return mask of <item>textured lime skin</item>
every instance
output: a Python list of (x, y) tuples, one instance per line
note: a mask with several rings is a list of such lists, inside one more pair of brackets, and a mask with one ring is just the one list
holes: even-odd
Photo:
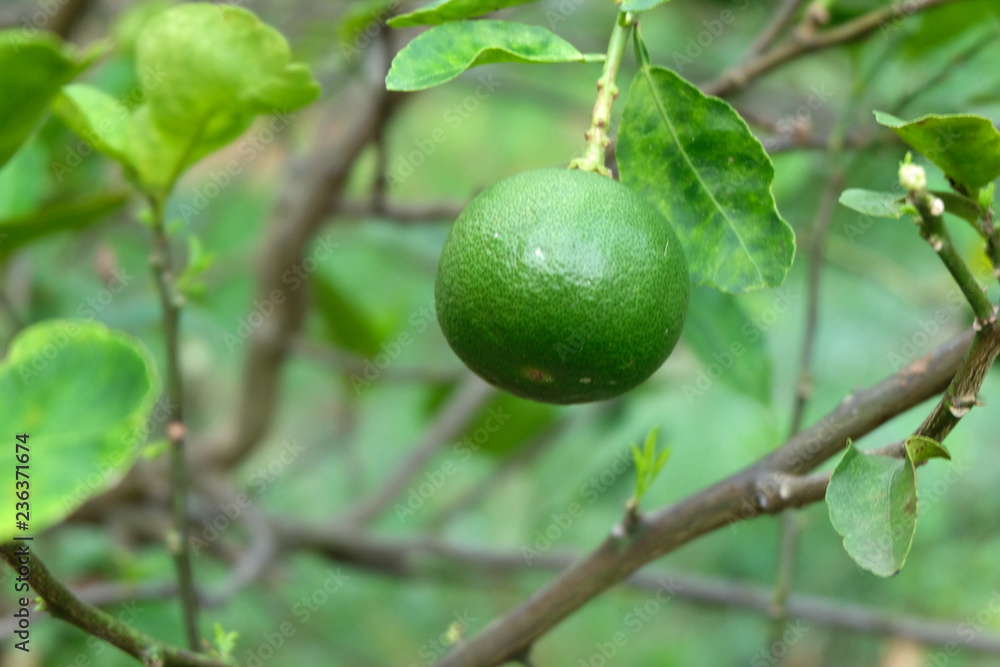
[(543, 169), (516, 174), (487, 188), (471, 202), (456, 221), (446, 241), (439, 262), (435, 290), (437, 317), (449, 345), (469, 368), (490, 383), (516, 395), (544, 402), (566, 404), (608, 399), (628, 391), (648, 378), (669, 356), (681, 334), (689, 298), (689, 273), (681, 244), (665, 219), (653, 206), (622, 184), (594, 173), (564, 169)]

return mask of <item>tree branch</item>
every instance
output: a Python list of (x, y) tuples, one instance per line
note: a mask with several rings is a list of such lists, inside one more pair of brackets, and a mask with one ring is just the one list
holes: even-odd
[[(533, 559), (529, 566), (521, 553), (473, 550), (427, 540), (389, 542), (372, 540), (360, 534), (345, 533), (276, 521), (277, 528), (282, 534), (281, 542), (285, 549), (314, 551), (337, 561), (347, 560), (355, 565), (401, 577), (420, 577), (453, 580), (464, 575), (480, 582), (484, 576), (506, 579), (512, 574), (535, 572), (539, 569), (559, 571), (573, 565), (577, 557), (570, 554), (544, 554)], [(872, 609), (866, 606), (820, 597), (791, 594), (786, 602), (789, 617), (856, 632), (904, 637), (928, 644), (945, 644), (952, 642), (970, 650), (1000, 653), (1000, 635), (979, 632), (974, 638), (959, 634), (960, 623), (956, 621), (937, 621)], [(623, 583), (640, 590), (660, 591), (665, 589), (671, 597), (705, 604), (754, 610), (764, 614), (772, 613), (771, 592), (764, 588), (726, 580), (670, 571), (642, 571), (631, 576)]]
[(748, 52), (748, 57), (756, 57), (770, 49), (785, 30), (806, 0), (784, 0), (772, 17), (755, 39)]
[(803, 55), (860, 39), (887, 23), (939, 5), (964, 1), (960, 0), (912, 0), (878, 9), (846, 23), (810, 36), (803, 36), (773, 48), (741, 65), (731, 68), (715, 79), (702, 85), (703, 92), (710, 95), (723, 96), (731, 93), (764, 74)]
[(0, 545), (0, 555), (16, 572), (25, 567), (23, 559), (27, 557), (29, 573), (27, 577), (30, 587), (44, 600), (46, 609), (50, 615), (63, 620), (107, 642), (146, 664), (156, 664), (165, 667), (226, 667), (225, 663), (194, 653), (171, 647), (120, 622), (110, 615), (83, 602), (53, 576), (39, 558), (33, 553), (26, 556), (22, 550), (24, 543), (7, 542)]
[(559, 574), (552, 582), (471, 639), (457, 646), (439, 662), (441, 667), (483, 667), (502, 664), (509, 657), (518, 654), (584, 604), (649, 561), (723, 525), (819, 500), (825, 487), (814, 482), (794, 486), (783, 482), (789, 477), (809, 471), (842, 449), (849, 437), (855, 441), (878, 426), (944, 389), (960, 363), (971, 332), (967, 332), (875, 386), (847, 397), (831, 414), (797, 435), (772, 454), (691, 497), (647, 515), (638, 527), (636, 540), (623, 549), (618, 541), (609, 537), (592, 552)]
[(152, 226), (154, 247), (150, 260), (154, 275), (163, 315), (168, 400), (167, 433), (170, 445), (171, 504), (173, 511), (174, 530), (167, 537), (168, 549), (172, 554), (178, 578), (185, 631), (189, 649), (196, 652), (200, 646), (199, 625), (199, 607), (188, 543), (188, 481), (186, 461), (183, 381), (179, 359), (181, 306), (183, 298), (176, 292), (175, 269), (171, 258), (169, 238), (165, 228), (165, 201), (153, 194), (148, 198), (152, 211)]
[[(255, 328), (248, 338), (241, 392), (235, 414), (227, 430), (201, 449), (210, 466), (227, 470), (249, 454), (270, 428), (279, 400), (280, 373), (293, 339), (300, 329), (307, 307), (307, 291), (300, 282), (298, 289), (291, 289), (285, 278), (289, 269), (301, 266), (304, 249), (315, 232), (334, 209), (355, 160), (370, 140), (381, 121), (381, 98), (386, 95), (384, 91), (366, 99), (355, 93), (357, 111), (348, 124), (338, 134), (340, 139), (334, 146), (320, 145), (310, 156), (292, 167), (280, 200), (263, 239), (257, 269), (256, 300), (273, 303), (274, 311), (262, 325)], [(276, 291), (284, 296), (280, 304), (273, 298)]]

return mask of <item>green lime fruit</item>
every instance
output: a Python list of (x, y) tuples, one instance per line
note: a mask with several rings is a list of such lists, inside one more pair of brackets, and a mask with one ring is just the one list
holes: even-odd
[(689, 298), (689, 274), (682, 246), (669, 224), (654, 206), (625, 186), (609, 178), (589, 172), (564, 169), (543, 169), (516, 174), (484, 190), (463, 211), (447, 237), (439, 263), (435, 291), (438, 320), (449, 345), (467, 366), (486, 381), (513, 394), (538, 401), (565, 404), (608, 399), (628, 391), (646, 380), (670, 355), (681, 334)]

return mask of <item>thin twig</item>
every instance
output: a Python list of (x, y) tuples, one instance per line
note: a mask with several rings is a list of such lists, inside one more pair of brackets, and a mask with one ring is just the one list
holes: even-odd
[(258, 261), (256, 297), (259, 302), (272, 302), (276, 292), (284, 296), (283, 302), (276, 304), (267, 322), (253, 330), (247, 341), (241, 392), (234, 415), (227, 429), (198, 449), (207, 464), (218, 469), (229, 469), (250, 454), (269, 430), (279, 403), (279, 379), (292, 341), (301, 328), (307, 306), (307, 291), (301, 283), (293, 290), (286, 281), (290, 268), (301, 266), (305, 247), (316, 231), (335, 208), (353, 164), (382, 122), (378, 112), (383, 91), (367, 99), (355, 92), (356, 113), (338, 135), (338, 141), (332, 146), (322, 143), (309, 157), (294, 165), (289, 174), (278, 205), (261, 242), (261, 254)]
[[(828, 178), (820, 198), (813, 234), (811, 239), (806, 316), (789, 436), (793, 436), (800, 431), (806, 406), (811, 395), (813, 357), (818, 330), (820, 294), (825, 242), (843, 180), (842, 174), (838, 169)], [(793, 583), (800, 533), (797, 513), (786, 512), (782, 515), (778, 570), (772, 602), (772, 632), (767, 646), (775, 645), (784, 631), (788, 612), (787, 602)]]
[(965, 0), (913, 0), (904, 4), (895, 4), (880, 8), (851, 21), (818, 33), (810, 37), (802, 37), (773, 48), (745, 63), (727, 70), (716, 79), (701, 85), (702, 90), (709, 95), (725, 96), (766, 73), (803, 55), (860, 39), (887, 23), (896, 20), (905, 20), (906, 17), (936, 6)]
[(756, 57), (768, 50), (787, 28), (798, 11), (806, 0), (784, 0), (775, 12), (771, 19), (757, 36), (747, 53), (748, 58)]
[[(557, 554), (547, 553), (533, 559), (529, 566), (521, 553), (474, 550), (426, 540), (378, 542), (356, 535), (276, 521), (282, 534), (281, 543), (286, 549), (313, 551), (340, 562), (347, 555), (353, 564), (398, 576), (453, 581), (464, 576), (480, 583), (485, 575), (507, 581), (512, 574), (536, 572), (540, 569), (561, 571), (579, 560), (579, 555), (569, 553)], [(931, 620), (873, 609), (866, 606), (822, 597), (791, 594), (787, 602), (789, 617), (856, 632), (911, 638), (922, 643), (943, 645), (952, 642), (968, 650), (1000, 653), (1000, 634), (981, 632), (972, 637), (962, 631), (959, 621)], [(771, 591), (766, 588), (733, 581), (679, 572), (644, 569), (625, 580), (623, 584), (640, 590), (665, 592), (669, 597), (706, 604), (753, 610), (765, 614), (771, 613)]]
[(187, 499), (188, 482), (185, 455), (186, 429), (183, 410), (184, 396), (179, 355), (180, 316), (181, 312), (180, 297), (176, 292), (174, 283), (175, 275), (170, 253), (169, 238), (165, 228), (164, 203), (161, 198), (152, 195), (150, 202), (152, 209), (154, 248), (150, 261), (154, 274), (161, 305), (166, 351), (166, 367), (168, 402), (167, 435), (170, 443), (171, 495), (175, 534), (168, 536), (168, 544), (177, 572), (188, 647), (194, 652), (200, 649), (200, 638), (198, 629), (199, 607), (192, 567), (188, 539), (188, 522)]
[(788, 493), (783, 485), (774, 483), (775, 475), (792, 476), (811, 470), (843, 448), (848, 437), (855, 440), (893, 417), (939, 392), (948, 384), (968, 344), (969, 335), (961, 335), (930, 355), (916, 361), (874, 387), (849, 396), (833, 413), (789, 440), (785, 445), (755, 464), (675, 504), (645, 515), (643, 531), (625, 548), (609, 537), (589, 554), (561, 572), (553, 581), (479, 633), (455, 648), (439, 662), (441, 667), (487, 667), (498, 665), (541, 637), (580, 607), (651, 560), (724, 525), (820, 500), (813, 485), (802, 489), (816, 495), (805, 500)]
[(495, 389), (469, 372), (465, 379), (454, 391), (452, 398), (438, 413), (412, 447), (410, 455), (395, 468), (381, 486), (348, 510), (341, 520), (349, 525), (361, 525), (369, 522), (389, 507), (410, 482), (449, 439), (456, 436), (472, 416), (496, 393)]

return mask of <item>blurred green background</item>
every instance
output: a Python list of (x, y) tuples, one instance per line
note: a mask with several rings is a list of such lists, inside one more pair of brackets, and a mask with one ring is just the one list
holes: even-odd
[[(411, 483), (437, 486), (410, 514), (391, 508), (374, 523), (374, 533), (389, 541), (428, 535), (471, 548), (518, 553), (575, 501), (584, 513), (555, 540), (550, 553), (582, 553), (596, 545), (618, 520), (633, 485), (633, 473), (607, 474), (617, 460), (655, 425), (673, 455), (643, 502), (649, 509), (676, 501), (759, 458), (782, 442), (789, 429), (806, 308), (807, 253), (821, 193), (835, 170), (844, 174), (843, 186), (893, 190), (904, 149), (873, 121), (873, 108), (910, 118), (927, 113), (971, 112), (1000, 120), (1000, 17), (993, 2), (958, 2), (902, 19), (860, 42), (800, 58), (727, 99), (750, 120), (763, 141), (795, 124), (817, 138), (837, 132), (848, 138), (845, 150), (791, 149), (775, 153), (775, 198), (798, 238), (799, 253), (785, 286), (735, 298), (745, 318), (716, 317), (719, 295), (695, 289), (686, 337), (665, 366), (637, 391), (611, 403), (557, 408), (499, 396), (467, 420), (470, 437), (497, 407), (512, 416), (470, 457), (447, 445)], [(379, 485), (413, 447), (441, 407), (462, 385), (465, 372), (432, 319), (434, 266), (451, 219), (402, 223), (388, 216), (333, 215), (316, 240), (334, 249), (307, 279), (313, 304), (304, 334), (284, 373), (278, 420), (264, 443), (234, 474), (258, 511), (302, 522), (327, 520)], [(254, 259), (290, 158), (342, 125), (370, 77), (373, 43), (358, 32), (375, 24), (388, 3), (303, 0), (249, 0), (241, 4), (284, 33), (324, 86), (323, 100), (297, 114), (288, 130), (255, 148), (242, 139), (191, 169), (172, 202), (179, 240), (194, 234), (216, 258), (203, 296), (184, 313), (182, 355), (189, 391), (188, 426), (195, 435), (220, 425), (235, 405), (245, 344), (226, 343), (253, 307)], [(448, 571), (411, 578), (390, 576), (303, 554), (284, 560), (260, 581), (204, 614), (205, 631), (215, 622), (240, 634), (236, 657), (243, 666), (288, 622), (294, 632), (264, 665), (427, 665), (440, 655), (439, 638), (457, 618), (474, 634), (554, 576), (539, 566), (498, 578)], [(458, 208), (484, 186), (518, 171), (566, 164), (582, 150), (600, 65), (503, 66), (478, 67), (444, 86), (409, 96), (385, 129), (385, 161), (394, 179), (387, 196), (393, 210), (431, 205)], [(994, 372), (982, 388), (987, 407), (974, 410), (948, 440), (953, 463), (931, 462), (917, 477), (922, 498), (916, 540), (903, 573), (887, 581), (862, 571), (845, 554), (821, 503), (796, 513), (802, 532), (792, 594), (811, 594), (894, 612), (962, 622), (985, 609), (1000, 585), (1000, 424), (994, 404), (1000, 385)], [(834, 408), (852, 389), (873, 384), (970, 325), (969, 309), (956, 300), (950, 278), (907, 219), (870, 221), (838, 206), (827, 241), (808, 425)], [(665, 666), (779, 664), (767, 652), (771, 621), (756, 611), (670, 599), (634, 633), (629, 613), (652, 594), (619, 586), (586, 606), (538, 643), (532, 657), (537, 665), (602, 665), (597, 646), (622, 629), (630, 639), (606, 664)], [(104, 288), (108, 265), (135, 277), (95, 318), (141, 337), (162, 362), (159, 309), (148, 269), (148, 235), (127, 210), (82, 234), (52, 236), (13, 256), (4, 267), (5, 293), (23, 324), (54, 317), (87, 316), (80, 306)], [(642, 18), (653, 61), (703, 83), (739, 61), (779, 3), (766, 0), (675, 0)], [(109, 160), (90, 154), (60, 181), (52, 169), (79, 141), (56, 118), (0, 173), (0, 218), (31, 210), (36, 203), (122, 186), (122, 175)], [(66, 525), (38, 540), (36, 549), (66, 582), (162, 582), (174, 575), (163, 545), (128, 545), (99, 526)], [(769, 587), (775, 581), (781, 519), (767, 517), (717, 531), (649, 565), (648, 570), (700, 574)], [(922, 649), (888, 637), (839, 631), (807, 620), (804, 634), (788, 647), (785, 665), (931, 665), (938, 647)], [(96, 3), (75, 37), (82, 43), (116, 32), (119, 47), (83, 78), (121, 95), (135, 86), (129, 41), (147, 4), (116, 0)], [(603, 53), (615, 11), (607, 0), (543, 0), (501, 13), (505, 17), (552, 28), (583, 51)], [(13, 665), (130, 665), (132, 660), (64, 623), (36, 620), (30, 656), (3, 647), (0, 662)], [(140, 600), (133, 625), (174, 644), (183, 642), (176, 600)], [(345, 207), (365, 208), (377, 168), (376, 147), (368, 148), (353, 166)], [(861, 443), (869, 448), (902, 438), (921, 422), (930, 402), (885, 425)], [(689, 64), (676, 57), (725, 9), (736, 19)], [(953, 220), (952, 231), (964, 255), (980, 273), (988, 267), (974, 232)], [(226, 580), (228, 565), (202, 555), (195, 562), (199, 585), (210, 591)], [(874, 0), (828, 1), (833, 23), (882, 6)], [(302, 605), (337, 569), (348, 578), (327, 601), (306, 614)], [(716, 380), (706, 381), (712, 359), (737, 341), (749, 347)], [(366, 385), (350, 378), (397, 344), (398, 355)], [(947, 665), (996, 665), (1000, 658), (962, 649)], [(225, 188), (208, 186), (231, 159), (243, 167)], [(2, 17), (30, 15), (40, 4), (12, 1)], [(247, 530), (234, 524), (221, 539), (245, 546)], [(635, 70), (630, 54), (618, 81), (624, 91)], [(15, 330), (11, 318), (1, 317), (0, 335), (6, 343)], [(475, 97), (483, 76), (496, 86), (485, 100)], [(289, 441), (304, 448), (290, 461), (279, 457)], [(989, 613), (984, 629), (1000, 632), (1000, 615)], [(946, 185), (940, 172), (927, 164), (933, 187)], [(438, 485), (434, 473), (451, 464), (457, 469)], [(943, 481), (950, 468), (959, 473), (958, 483)], [(200, 507), (208, 519), (220, 510)]]

